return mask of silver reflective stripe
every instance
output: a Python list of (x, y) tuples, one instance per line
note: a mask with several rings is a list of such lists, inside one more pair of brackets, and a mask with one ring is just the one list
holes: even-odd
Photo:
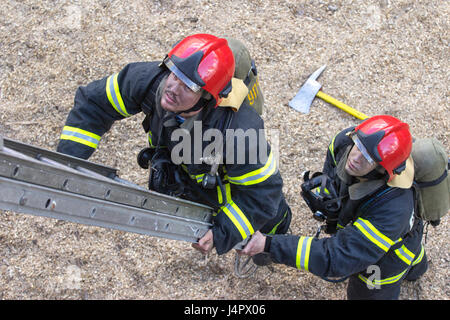
[(303, 236), (299, 238), (299, 239), (296, 256), (296, 266), (298, 269), (302, 269), (308, 271), (309, 271), (309, 261), (311, 245), (313, 238), (311, 237), (303, 237)]
[(395, 252), (399, 258), (403, 261), (408, 265), (409, 265), (413, 262), (415, 255), (410, 251), (403, 245), (402, 246), (402, 247), (398, 249), (395, 250)]
[(266, 180), (275, 172), (276, 166), (276, 161), (274, 158), (272, 150), (269, 155), (268, 159), (265, 165), (260, 168), (245, 174), (237, 177), (233, 177), (229, 176), (228, 179), (231, 183), (235, 184), (244, 185), (251, 185), (256, 184), (262, 182)]
[(61, 140), (70, 140), (93, 148), (96, 149), (98, 145), (101, 138), (99, 135), (93, 133), (79, 128), (68, 126), (64, 126), (62, 133), (60, 137)]
[(354, 224), (368, 239), (383, 250), (387, 252), (390, 248), (395, 242), (394, 242), (386, 236), (384, 235), (375, 228), (369, 221), (362, 218), (358, 218), (358, 219)]
[(130, 115), (127, 111), (120, 93), (120, 90), (118, 84), (118, 73), (117, 73), (107, 78), (106, 90), (107, 96), (111, 104), (118, 113), (124, 117), (129, 117)]
[[(109, 91), (114, 102), (114, 106), (120, 109), (120, 110), (123, 115), (124, 113), (124, 111), (120, 108), (120, 104), (117, 97), (114, 86), (114, 81), (109, 81)], [(115, 74), (111, 80), (113, 80), (116, 75)]]
[(234, 218), (238, 221), (240, 226), (244, 229), (246, 236), (250, 236), (252, 233), (249, 229), (244, 221), (240, 215), (230, 203), (229, 202), (226, 206), (229, 211), (233, 214)]
[(240, 233), (243, 240), (245, 239), (254, 233), (254, 230), (251, 224), (245, 215), (237, 205), (232, 201), (228, 202), (222, 209), (223, 211), (231, 221)]
[(65, 130), (64, 131), (63, 129), (62, 134), (69, 136), (71, 136), (76, 137), (81, 139), (92, 143), (97, 145), (99, 142), (99, 140), (92, 137), (90, 137), (84, 134), (77, 132)]
[(188, 78), (170, 59), (171, 58), (165, 58), (164, 62), (168, 69), (175, 74), (178, 78), (182, 80), (185, 85), (189, 87), (192, 91), (197, 92), (201, 90), (201, 87)]

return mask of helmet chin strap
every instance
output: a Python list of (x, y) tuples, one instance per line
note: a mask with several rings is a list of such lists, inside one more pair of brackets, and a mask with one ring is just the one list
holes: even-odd
[(192, 107), (190, 109), (182, 111), (175, 113), (175, 115), (179, 115), (182, 113), (189, 113), (200, 110), (200, 109), (204, 107), (208, 107), (212, 105), (214, 105), (214, 99), (207, 99), (203, 97), (200, 97), (199, 101)]

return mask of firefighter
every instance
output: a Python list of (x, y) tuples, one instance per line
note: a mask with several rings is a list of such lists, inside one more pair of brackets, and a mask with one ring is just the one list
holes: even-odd
[(302, 195), (316, 216), (326, 218), (326, 232), (332, 235), (325, 238), (288, 235), (265, 235), (258, 231), (243, 250), (241, 254), (252, 255), (263, 252), (269, 253), (272, 261), (308, 271), (324, 279), (337, 282), (349, 278), (347, 290), (347, 299), (398, 299), (402, 280), (416, 280), (427, 270), (427, 260), (421, 243), (423, 230), (423, 221), (415, 215), (414, 189), (413, 185), (414, 167), (411, 156), (412, 140), (408, 125), (391, 116), (379, 115), (368, 119), (359, 125), (342, 131), (333, 138), (327, 151), (323, 172), (306, 178), (302, 186)]
[[(276, 167), (276, 160), (264, 136), (264, 124), (258, 113), (244, 101), (237, 109), (219, 105), (238, 88), (233, 85), (235, 66), (234, 57), (226, 39), (207, 34), (194, 34), (177, 43), (162, 61), (130, 63), (119, 72), (77, 89), (73, 107), (68, 116), (56, 151), (85, 159), (89, 158), (97, 147), (102, 136), (110, 129), (114, 122), (142, 112), (146, 115), (143, 126), (148, 136), (149, 146), (139, 154), (139, 163), (144, 167), (150, 163), (151, 171), (149, 182), (149, 189), (209, 205), (218, 213), (214, 218), (213, 227), (193, 246), (204, 254), (209, 253), (214, 246), (219, 255), (227, 252), (240, 243), (245, 242), (257, 230), (266, 233), (284, 233), (288, 228), (292, 214), (282, 192), (282, 179)], [(203, 136), (208, 129), (216, 129), (223, 133), (227, 130), (252, 130), (258, 135), (255, 146), (245, 140), (245, 147), (238, 150), (237, 136), (227, 140), (217, 154), (224, 156), (218, 166), (204, 159), (204, 152), (209, 143), (200, 137), (200, 150), (192, 150), (191, 154), (186, 155), (186, 148), (181, 151), (183, 162), (175, 163), (172, 152), (181, 141), (173, 141), (173, 134), (181, 129), (189, 133), (193, 143), (199, 139), (194, 132), (198, 123)], [(231, 153), (222, 152), (231, 142), (236, 142)], [(248, 161), (255, 152), (261, 156), (255, 161)], [(246, 71), (249, 75), (253, 69)]]

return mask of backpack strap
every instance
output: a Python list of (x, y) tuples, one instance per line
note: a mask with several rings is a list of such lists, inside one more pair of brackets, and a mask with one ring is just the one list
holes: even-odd
[[(205, 174), (202, 182), (202, 186), (207, 189), (213, 189), (218, 185), (221, 191), (222, 195), (222, 199), (226, 199), (225, 189), (224, 188), (220, 176), (217, 171), (221, 168), (219, 165), (210, 165), (210, 173)], [(226, 132), (226, 129), (229, 129), (233, 118), (234, 112), (232, 109), (226, 109), (224, 112), (224, 116), (217, 122), (215, 128), (221, 131), (224, 137), (223, 142), (226, 142), (225, 136)], [(222, 154), (222, 163), (225, 163), (224, 154)], [(225, 150), (225, 143), (223, 146), (223, 150)], [(223, 166), (222, 169), (223, 172)]]
[(420, 182), (414, 181), (418, 186), (420, 188), (424, 188), (434, 186), (440, 183), (446, 178), (448, 174), (448, 170), (445, 170), (443, 174), (438, 178), (434, 180), (425, 182)]

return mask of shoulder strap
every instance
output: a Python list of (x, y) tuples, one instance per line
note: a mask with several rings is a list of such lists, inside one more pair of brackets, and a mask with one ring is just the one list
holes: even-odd
[[(230, 128), (233, 117), (235, 112), (231, 109), (229, 107), (226, 111), (224, 116), (221, 121), (218, 122), (218, 125), (217, 129), (221, 131), (223, 135), (223, 150), (226, 150), (226, 130)], [(222, 159), (222, 163), (226, 163), (225, 156), (225, 152), (223, 152)], [(223, 166), (219, 166), (219, 169), (220, 167), (223, 172)]]
[(440, 183), (446, 178), (448, 174), (447, 170), (445, 170), (443, 174), (438, 178), (432, 181), (422, 182), (415, 182), (419, 188), (424, 188), (434, 186)]
[(376, 192), (374, 196), (368, 196), (366, 201), (363, 200), (362, 204), (361, 204), (357, 210), (357, 214), (355, 218), (356, 219), (366, 212), (369, 209), (376, 205), (380, 204), (380, 203), (391, 199), (395, 197), (399, 191), (399, 189), (397, 188), (390, 187), (386, 185), (381, 187), (376, 191)]

